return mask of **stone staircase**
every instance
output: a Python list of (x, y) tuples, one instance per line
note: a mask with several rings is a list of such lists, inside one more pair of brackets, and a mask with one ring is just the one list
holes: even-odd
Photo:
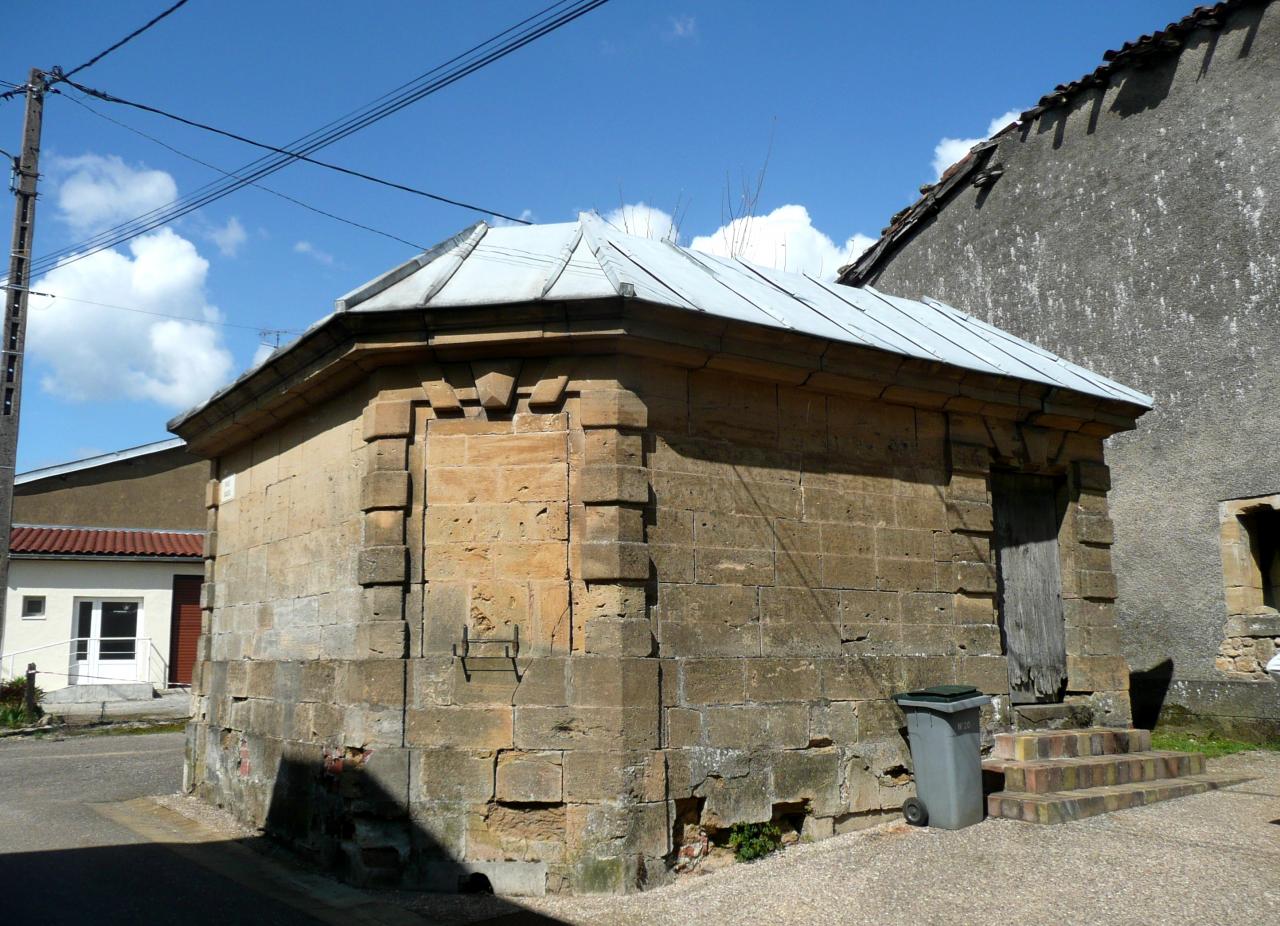
[(992, 755), (983, 762), (984, 778), (988, 789), (988, 815), (1038, 823), (1060, 823), (1108, 812), (1209, 791), (1248, 779), (1208, 775), (1203, 754), (1151, 750), (1151, 732), (1134, 729), (1091, 728), (1070, 730), (1050, 730), (997, 734)]

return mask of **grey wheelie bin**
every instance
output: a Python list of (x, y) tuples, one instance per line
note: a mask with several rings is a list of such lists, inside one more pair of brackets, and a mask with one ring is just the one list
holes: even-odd
[(960, 685), (943, 685), (916, 691), (896, 693), (892, 698), (905, 712), (917, 794), (903, 804), (904, 817), (911, 825), (958, 829), (978, 823), (983, 819), (983, 795), (980, 750), (979, 709), (992, 700), (973, 687)]

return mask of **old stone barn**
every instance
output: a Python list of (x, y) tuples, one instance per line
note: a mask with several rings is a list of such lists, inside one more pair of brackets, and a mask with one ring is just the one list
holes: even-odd
[(626, 891), (657, 883), (735, 823), (779, 819), (814, 839), (884, 819), (910, 794), (909, 760), (892, 691), (963, 681), (998, 696), (992, 724), (1007, 723), (1012, 702), (1067, 702), (1086, 723), (1128, 725), (1128, 670), (1114, 628), (1103, 437), (1133, 426), (1149, 400), (946, 306), (829, 284), (622, 234), (587, 216), (578, 223), (518, 228), (474, 227), (339, 300), (337, 312), (171, 427), (216, 465), (209, 492), (206, 622), (188, 761), (189, 787), (360, 881), (452, 888), (479, 873), (500, 891)]
[(1280, 477), (1274, 448), (1280, 440), (1280, 324), (1280, 122), (1275, 117), (1275, 89), (1280, 86), (1280, 2), (1229, 0), (1209, 6), (1111, 51), (1097, 70), (1062, 84), (948, 170), (920, 199), (893, 218), (879, 242), (843, 273), (843, 282), (872, 285), (908, 296), (930, 294), (1155, 396), (1155, 409), (1138, 430), (1109, 441), (1119, 590), (1117, 622), (1133, 675), (1134, 709), (1144, 721), (1192, 722), (1248, 738), (1280, 738), (1280, 690), (1262, 669), (1280, 647)]

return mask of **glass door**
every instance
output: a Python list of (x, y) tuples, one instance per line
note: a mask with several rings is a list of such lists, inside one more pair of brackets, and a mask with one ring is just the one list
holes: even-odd
[(76, 603), (76, 611), (72, 649), (72, 674), (77, 684), (107, 684), (115, 680), (138, 680), (138, 663), (140, 603), (135, 601), (81, 600)]

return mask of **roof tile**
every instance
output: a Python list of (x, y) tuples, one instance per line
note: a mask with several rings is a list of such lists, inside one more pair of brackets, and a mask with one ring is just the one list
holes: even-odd
[(15, 525), (11, 531), (10, 552), (14, 554), (41, 555), (140, 556), (152, 556), (164, 558), (190, 558), (203, 556), (203, 532), (128, 530), (73, 527), (55, 527)]

